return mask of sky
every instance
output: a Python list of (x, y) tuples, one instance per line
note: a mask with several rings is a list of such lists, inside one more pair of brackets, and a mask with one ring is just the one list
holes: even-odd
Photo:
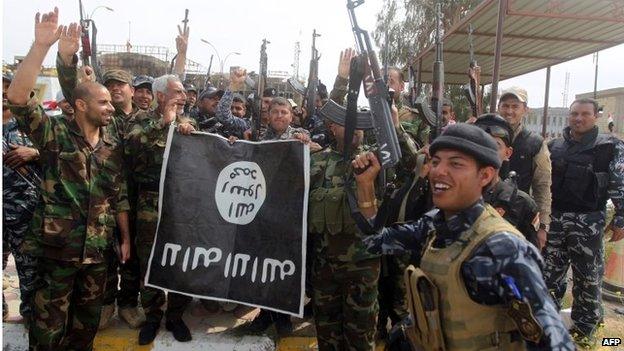
[[(300, 76), (307, 76), (309, 66), (312, 29), (316, 29), (321, 35), (316, 42), (321, 58), (319, 64), (319, 78), (331, 89), (336, 73), (340, 51), (355, 44), (344, 0), (271, 0), (203, 1), (180, 0), (172, 1), (122, 0), (83, 0), (85, 11), (89, 15), (95, 10), (93, 17), (98, 27), (98, 44), (113, 44), (124, 45), (129, 38), (132, 45), (145, 45), (164, 46), (174, 51), (178, 25), (183, 20), (185, 7), (190, 10), (189, 17), (190, 37), (187, 57), (208, 67), (211, 54), (215, 54), (212, 71), (219, 71), (218, 55), (223, 59), (231, 52), (238, 52), (242, 55), (229, 55), (224, 65), (226, 73), (230, 66), (240, 66), (258, 72), (260, 43), (264, 37), (271, 42), (267, 48), (269, 70), (292, 72), (295, 42), (299, 41), (301, 48), (299, 67)], [(58, 5), (60, 13), (60, 23), (66, 24), (79, 21), (78, 0), (3, 0), (2, 31), (2, 60), (11, 63), (15, 55), (25, 55), (34, 38), (34, 16), (37, 11), (49, 11)], [(593, 91), (594, 73), (593, 59), (591, 55), (552, 67), (549, 106), (563, 106), (562, 94), (564, 89), (566, 71), (570, 73), (568, 104), (572, 101), (575, 94)], [(598, 90), (624, 86), (624, 44), (599, 52)], [(529, 92), (529, 107), (543, 107), (546, 70), (541, 70), (498, 83), (501, 90), (514, 85), (524, 87)], [(382, 8), (383, 0), (368, 0), (355, 11), (361, 27), (371, 31), (375, 28), (376, 15)], [(53, 47), (43, 63), (47, 66), (53, 66), (57, 47)], [(206, 39), (218, 50), (218, 54), (208, 45), (200, 40)], [(109, 6), (112, 12), (97, 6)]]

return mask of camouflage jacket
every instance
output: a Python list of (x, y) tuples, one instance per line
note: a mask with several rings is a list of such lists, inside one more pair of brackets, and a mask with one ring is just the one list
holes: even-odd
[[(342, 153), (337, 152), (331, 147), (323, 151), (311, 155), (309, 206), (308, 217), (309, 229), (317, 255), (329, 260), (345, 262), (355, 262), (377, 257), (379, 255), (372, 254), (367, 251), (363, 241), (363, 236), (356, 226), (355, 222), (351, 217), (344, 184), (345, 175), (351, 172), (350, 162), (344, 162)], [(349, 185), (355, 192), (355, 181)]]
[[(18, 173), (18, 171), (3, 164), (3, 221), (13, 221), (30, 220), (37, 204), (39, 199), (39, 189), (40, 183), (36, 180), (40, 178), (40, 166), (34, 162), (22, 167), (24, 173)], [(7, 124), (3, 124), (3, 154), (9, 151), (6, 147), (13, 145), (33, 147), (28, 137), (23, 133), (19, 131), (16, 120), (12, 117)]]
[[(461, 274), (469, 296), (474, 302), (484, 305), (508, 305), (514, 297), (503, 281), (503, 276), (513, 277), (524, 299), (530, 303), (534, 315), (544, 331), (542, 339), (538, 344), (527, 342), (527, 350), (574, 350), (574, 345), (551, 297), (546, 287), (541, 271), (543, 260), (537, 249), (526, 241), (510, 233), (504, 231), (495, 233), (478, 246), (471, 255), (461, 266)], [(432, 246), (442, 248), (453, 244), (465, 231), (469, 230), (485, 209), (483, 199), (471, 206), (446, 220), (442, 211), (434, 209), (417, 221), (397, 224), (384, 228), (381, 233), (367, 237), (364, 241), (370, 253), (395, 255), (407, 252), (412, 254), (413, 262), (419, 262), (427, 242), (432, 239)]]
[[(169, 127), (161, 124), (162, 116), (157, 110), (153, 109), (148, 111), (140, 111), (135, 118), (135, 122), (131, 126), (126, 137), (124, 151), (129, 170), (133, 177), (133, 181), (140, 190), (157, 191), (160, 181), (160, 176)], [(189, 122), (196, 127), (194, 120), (184, 116), (178, 116), (176, 120), (177, 123)]]
[(279, 134), (272, 128), (269, 125), (265, 131), (265, 132), (261, 134), (260, 140), (286, 140), (293, 139), (294, 135), (298, 133), (308, 135), (309, 137), (309, 132), (302, 128), (296, 128), (289, 125), (283, 133)]
[(401, 125), (410, 136), (412, 137), (419, 147), (423, 147), (424, 145), (428, 144), (429, 140), (430, 127), (420, 117), (416, 111), (410, 108), (403, 103), (401, 98), (397, 104), (398, 114)]
[(114, 123), (100, 129), (100, 140), (94, 148), (89, 145), (75, 120), (69, 121), (65, 118), (51, 118), (46, 115), (42, 107), (32, 101), (26, 106), (11, 106), (20, 129), (29, 136), (33, 144), (40, 151), (42, 168), (42, 198), (32, 222), (32, 232), (26, 240), (26, 250), (32, 249), (33, 254), (48, 258), (66, 261), (81, 261), (85, 263), (104, 263), (105, 253), (112, 241), (113, 230), (116, 225), (115, 215), (120, 212), (129, 211), (124, 173), (122, 145), (117, 135)]
[(240, 139), (244, 138), (244, 132), (251, 128), (251, 124), (249, 119), (234, 116), (231, 111), (231, 106), (233, 102), (233, 92), (228, 89), (226, 89), (218, 104), (216, 112), (216, 117), (219, 123), (221, 123), (226, 137), (233, 135)]

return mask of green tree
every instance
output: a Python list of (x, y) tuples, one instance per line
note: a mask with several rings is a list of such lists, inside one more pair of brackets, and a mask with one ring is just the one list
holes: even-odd
[[(378, 14), (376, 27), (373, 33), (373, 38), (378, 46), (388, 51), (388, 62), (389, 66), (407, 67), (416, 55), (434, 43), (436, 26), (436, 0), (384, 0), (384, 5)], [(478, 5), (481, 0), (443, 0), (442, 5), (442, 22), (444, 31), (448, 30), (464, 16)], [(465, 120), (469, 113), (469, 108), (460, 86), (445, 86), (445, 95), (454, 103), (457, 116), (459, 120)], [(387, 30), (388, 43), (384, 42)], [(431, 87), (424, 87), (424, 91), (429, 91)], [(384, 55), (380, 55), (383, 61)]]

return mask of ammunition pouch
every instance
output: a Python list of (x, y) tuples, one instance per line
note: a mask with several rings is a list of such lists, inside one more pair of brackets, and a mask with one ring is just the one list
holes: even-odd
[(438, 288), (420, 267), (409, 266), (406, 270), (404, 276), (407, 293), (408, 306), (410, 313), (414, 319), (414, 324), (411, 328), (407, 328), (405, 334), (415, 349), (421, 348), (428, 351), (441, 351), (446, 350), (441, 324), (440, 311), (440, 294)]

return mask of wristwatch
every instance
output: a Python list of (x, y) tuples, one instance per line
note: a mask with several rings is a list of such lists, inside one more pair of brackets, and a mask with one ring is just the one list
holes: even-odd
[(549, 224), (540, 223), (539, 228), (540, 229), (545, 230), (543, 231), (549, 232), (550, 226)]

